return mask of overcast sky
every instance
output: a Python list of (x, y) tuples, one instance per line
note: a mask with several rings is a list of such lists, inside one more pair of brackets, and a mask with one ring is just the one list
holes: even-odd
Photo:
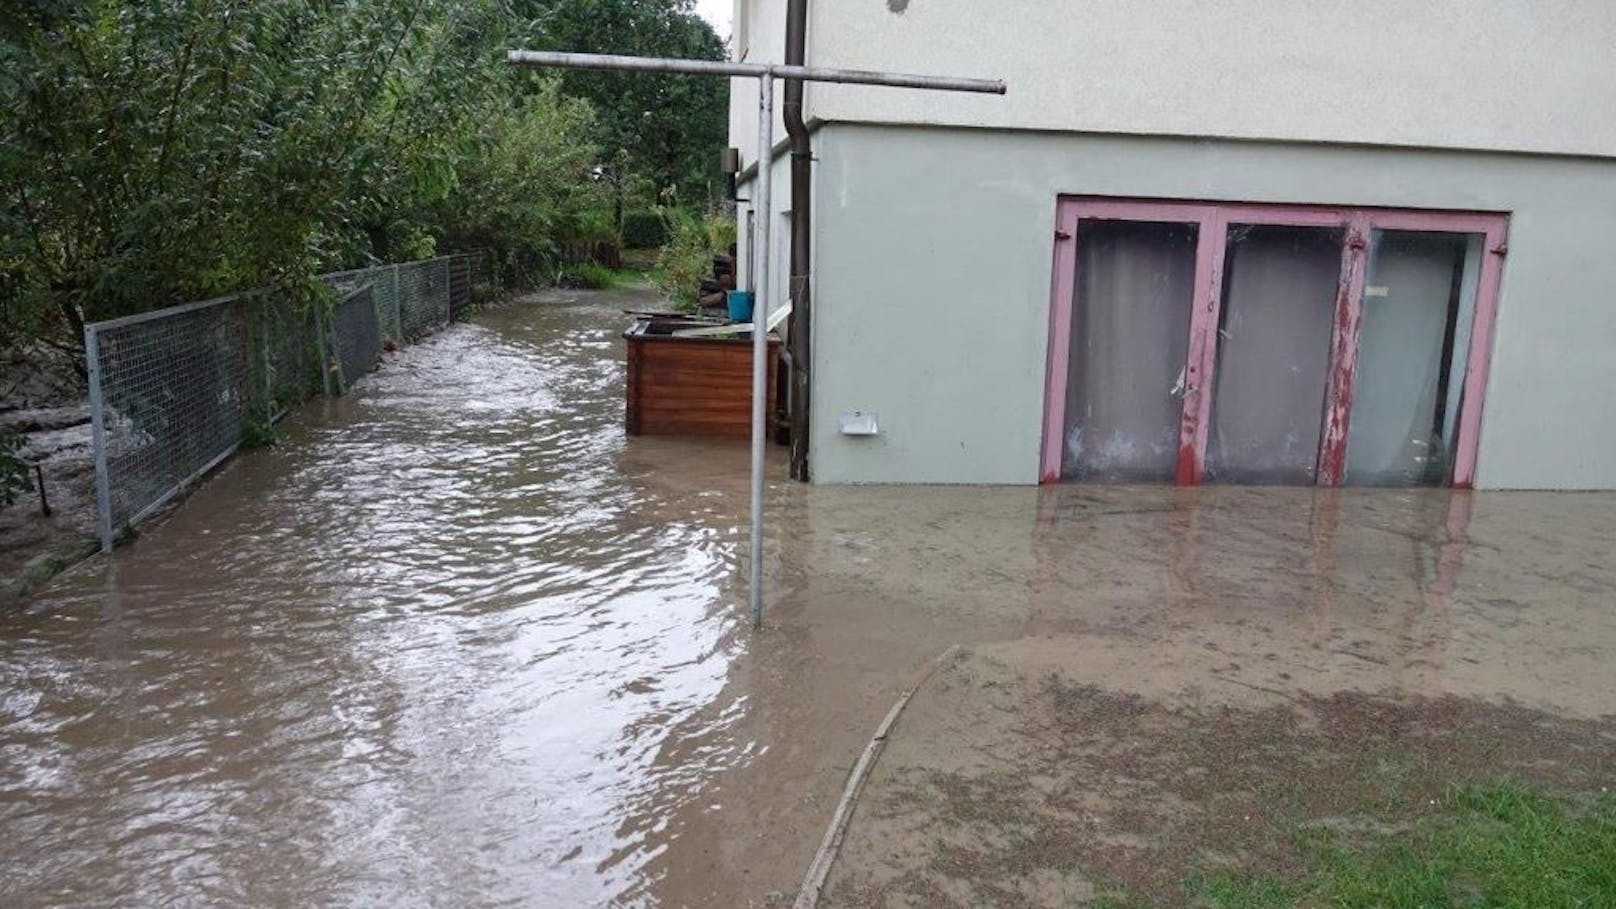
[(698, 13), (710, 22), (721, 39), (727, 40), (730, 34), (731, 27), (730, 23), (733, 7), (733, 0), (696, 0), (695, 8)]

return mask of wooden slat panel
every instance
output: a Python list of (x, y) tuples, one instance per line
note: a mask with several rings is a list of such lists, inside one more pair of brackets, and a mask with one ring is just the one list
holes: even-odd
[(749, 406), (751, 397), (750, 385), (722, 386), (707, 384), (656, 384), (652, 381), (642, 384), (637, 400), (643, 405), (663, 406), (676, 405), (703, 406), (716, 403), (732, 403), (736, 406)]
[(639, 377), (640, 383), (639, 394), (644, 394), (657, 387), (685, 389), (695, 391), (705, 388), (721, 388), (738, 392), (749, 391), (751, 384), (750, 375), (740, 376), (730, 376), (699, 371), (642, 368)]
[(665, 390), (656, 394), (641, 394), (638, 405), (641, 410), (699, 409), (730, 408), (750, 410), (750, 393), (740, 392), (725, 394), (718, 390), (709, 390), (702, 394), (680, 394), (675, 390), (669, 391)]
[[(736, 390), (749, 390), (751, 386), (751, 372), (737, 373), (728, 370), (720, 371), (680, 368), (646, 366), (641, 369), (642, 386), (639, 393), (645, 393), (656, 384), (696, 390), (706, 387), (715, 387)], [(653, 378), (657, 379), (656, 383), (649, 382)]]
[(647, 373), (666, 373), (681, 374), (691, 377), (704, 377), (710, 379), (720, 379), (745, 384), (750, 379), (750, 363), (738, 364), (716, 361), (709, 363), (691, 363), (667, 360), (660, 358), (647, 358), (642, 361), (642, 369)]
[(649, 415), (642, 416), (643, 435), (674, 435), (715, 436), (742, 439), (749, 437), (749, 425), (744, 415), (708, 419), (679, 415)]
[(746, 427), (750, 411), (744, 408), (724, 409), (720, 408), (697, 410), (668, 408), (643, 410), (640, 414), (642, 426), (687, 420), (696, 421), (733, 424)]
[[(629, 434), (655, 434), (745, 438), (750, 433), (751, 385), (751, 347), (749, 343), (701, 341), (645, 340), (627, 337), (629, 367), (626, 424)], [(769, 408), (774, 408), (774, 381), (778, 367), (778, 343), (773, 343), (769, 352)]]
[(639, 394), (641, 366), (643, 345), (628, 343), (626, 354), (626, 391), (625, 430), (628, 435), (639, 435), (642, 430), (639, 415)]
[(642, 360), (642, 366), (645, 371), (659, 373), (682, 373), (694, 376), (720, 377), (737, 381), (747, 378), (750, 374), (749, 363), (739, 364), (722, 360), (703, 361), (685, 361), (661, 357), (647, 357)]

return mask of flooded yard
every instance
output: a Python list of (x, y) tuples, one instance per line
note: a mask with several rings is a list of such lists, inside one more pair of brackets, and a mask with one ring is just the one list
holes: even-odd
[[(741, 906), (789, 903), (823, 835), (850, 766), (897, 694), (951, 644), (966, 650), (914, 699), (862, 803), (826, 902), (833, 905), (924, 903), (1060, 905), (1089, 898), (1098, 879), (1167, 886), (1129, 869), (1199, 856), (1228, 824), (1225, 809), (1287, 796), (1223, 771), (1260, 749), (1251, 766), (1272, 778), (1312, 770), (1346, 779), (1356, 743), (1584, 787), (1610, 784), (1616, 737), (1616, 498), (1608, 495), (1217, 488), (810, 488), (787, 483), (781, 451), (772, 453), (765, 629), (745, 625), (746, 446), (623, 435), (621, 309), (652, 302), (640, 292), (548, 294), (488, 311), (400, 354), (341, 400), (313, 403), (287, 421), (281, 445), (243, 455), (112, 559), (91, 560), (0, 621), (0, 905), (23, 907), (183, 904), (454, 906), (601, 905)], [(1035, 885), (1007, 885), (992, 814), (1047, 813), (1058, 860), (1017, 872)], [(1176, 772), (1204, 781), (1193, 791), (1163, 782)]]

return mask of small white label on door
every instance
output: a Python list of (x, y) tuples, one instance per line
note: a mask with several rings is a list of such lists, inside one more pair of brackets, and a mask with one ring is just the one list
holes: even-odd
[(1364, 293), (1364, 297), (1380, 297), (1384, 298), (1389, 296), (1389, 286), (1366, 286)]

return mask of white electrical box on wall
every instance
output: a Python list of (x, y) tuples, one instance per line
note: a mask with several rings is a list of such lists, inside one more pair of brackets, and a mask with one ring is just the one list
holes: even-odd
[(848, 436), (874, 436), (879, 434), (878, 416), (875, 412), (852, 411), (839, 414), (839, 426), (841, 434)]

